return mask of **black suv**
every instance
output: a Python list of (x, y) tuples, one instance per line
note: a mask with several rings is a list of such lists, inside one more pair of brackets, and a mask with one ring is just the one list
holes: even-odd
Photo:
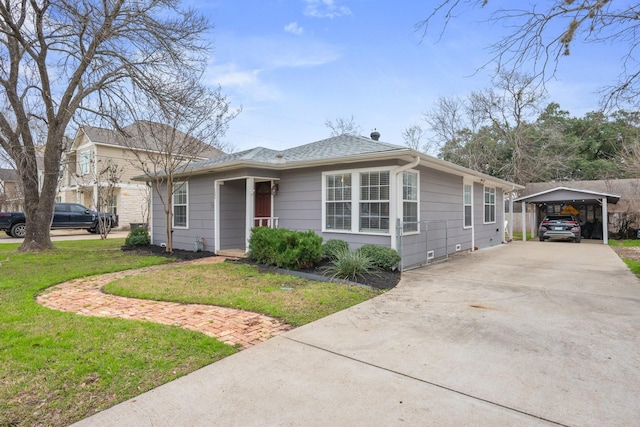
[(538, 233), (540, 241), (543, 242), (551, 238), (569, 238), (579, 244), (581, 240), (581, 227), (579, 221), (575, 216), (566, 214), (555, 214), (546, 216), (539, 226), (539, 231)]

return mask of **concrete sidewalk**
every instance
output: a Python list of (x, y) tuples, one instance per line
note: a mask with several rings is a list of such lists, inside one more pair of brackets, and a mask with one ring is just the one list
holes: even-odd
[(398, 287), (377, 298), (279, 336), (79, 422), (77, 426), (139, 426), (390, 425), (636, 425), (640, 415), (640, 282), (608, 246), (535, 241), (518, 242), (470, 254), (461, 254), (444, 263), (405, 273)]

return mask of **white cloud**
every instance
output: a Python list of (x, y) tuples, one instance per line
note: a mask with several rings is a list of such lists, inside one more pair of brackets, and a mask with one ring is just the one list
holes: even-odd
[(295, 35), (301, 35), (303, 32), (303, 27), (299, 26), (297, 22), (294, 21), (284, 26), (284, 31)]
[(307, 5), (304, 11), (304, 15), (320, 18), (334, 18), (347, 15), (351, 15), (351, 11), (348, 7), (337, 5), (334, 0), (305, 0)]

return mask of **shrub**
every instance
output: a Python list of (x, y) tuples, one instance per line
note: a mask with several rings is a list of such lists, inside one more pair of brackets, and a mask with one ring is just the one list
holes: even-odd
[(391, 248), (372, 244), (366, 244), (357, 249), (370, 259), (372, 260), (374, 267), (386, 271), (391, 271), (396, 269), (399, 262), (400, 262), (401, 258), (397, 251)]
[(335, 260), (339, 251), (349, 250), (349, 246), (347, 242), (343, 240), (335, 239), (330, 239), (322, 245), (322, 256), (331, 260)]
[(132, 229), (128, 235), (125, 240), (125, 246), (145, 246), (150, 244), (150, 236), (148, 230), (144, 227), (140, 227), (138, 228)]
[(371, 272), (371, 270), (375, 268), (370, 258), (360, 251), (351, 251), (347, 248), (338, 248), (335, 253), (335, 257), (331, 262), (330, 266), (325, 267), (325, 272), (329, 274), (333, 278), (357, 280), (358, 277), (362, 277), (366, 274)]
[(321, 258), (321, 252), (322, 238), (312, 231), (301, 232), (285, 229), (274, 229), (266, 227), (257, 227), (252, 230), (252, 234), (249, 241), (249, 257), (259, 263), (266, 264), (289, 269), (297, 269), (310, 267), (317, 263)]

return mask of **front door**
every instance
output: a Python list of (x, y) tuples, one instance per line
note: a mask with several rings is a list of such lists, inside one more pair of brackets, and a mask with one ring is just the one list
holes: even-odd
[(270, 226), (271, 214), (271, 182), (257, 182), (255, 185), (255, 197), (254, 226)]

